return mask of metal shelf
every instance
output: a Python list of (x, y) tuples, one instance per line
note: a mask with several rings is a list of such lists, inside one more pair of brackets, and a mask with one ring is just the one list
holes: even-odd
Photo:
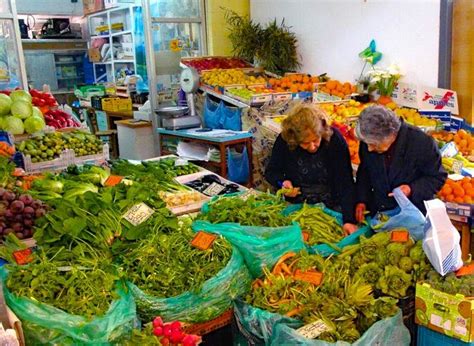
[(125, 30), (127, 31), (116, 32), (118, 33), (112, 33), (111, 36), (114, 37), (124, 35), (133, 33), (129, 30)]
[(200, 90), (204, 92), (205, 93), (209, 94), (229, 103), (237, 107), (242, 108), (246, 108), (250, 107), (248, 104), (244, 103), (226, 95), (221, 94), (217, 92), (211, 90), (207, 88), (200, 87)]

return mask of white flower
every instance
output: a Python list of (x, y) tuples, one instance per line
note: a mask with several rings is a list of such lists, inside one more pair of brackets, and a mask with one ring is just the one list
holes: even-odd
[(386, 72), (383, 74), (382, 74), (381, 78), (386, 79), (388, 79), (392, 77), (392, 75)]
[(381, 80), (380, 76), (376, 76), (372, 78), (371, 81), (372, 83), (376, 83), (380, 81)]
[(401, 71), (399, 66), (395, 64), (392, 64), (388, 67), (387, 72), (390, 74), (394, 76), (402, 76)]

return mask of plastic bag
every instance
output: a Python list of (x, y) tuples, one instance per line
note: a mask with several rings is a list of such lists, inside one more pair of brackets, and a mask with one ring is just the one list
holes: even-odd
[(249, 160), (246, 147), (244, 147), (243, 152), (239, 153), (234, 150), (227, 148), (227, 155), (228, 177), (229, 180), (238, 183), (244, 183), (248, 181), (249, 175)]
[(220, 124), (222, 129), (237, 131), (242, 131), (241, 113), (241, 109), (237, 107), (233, 107), (227, 106), (222, 102), (219, 110), (220, 114)]
[(385, 231), (389, 231), (398, 228), (406, 228), (409, 232), (412, 238), (419, 240), (423, 239), (424, 235), (425, 218), (421, 212), (405, 195), (399, 188), (393, 190), (394, 197), (397, 202), (399, 207), (389, 211), (385, 211), (377, 214), (378, 216), (383, 215), (391, 218), (385, 223), (381, 222), (377, 216), (372, 219), (370, 225), (376, 232)]
[[(343, 340), (336, 343), (331, 343), (319, 340), (314, 340), (306, 338), (298, 334), (295, 329), (304, 325), (301, 321), (265, 311), (237, 301), (234, 305), (234, 313), (238, 327), (241, 332), (251, 344), (274, 345), (299, 345), (318, 346), (341, 345), (351, 345)], [(389, 344), (398, 345), (409, 345), (410, 341), (410, 334), (408, 330), (404, 325), (401, 310), (395, 316), (381, 320), (372, 325), (361, 337), (359, 340), (352, 344), (361, 346), (370, 345), (385, 345)]]
[(438, 199), (424, 202), (427, 210), (426, 233), (422, 246), (430, 262), (439, 274), (443, 276), (451, 272), (458, 270), (463, 264), (460, 244), (460, 236), (458, 231), (452, 224), (446, 211), (445, 203)]
[(220, 129), (222, 128), (220, 116), (221, 118), (220, 111), (220, 110), (222, 106), (222, 102), (217, 103), (217, 102), (212, 101), (209, 97), (206, 97), (205, 102), (203, 116), (204, 123), (207, 128), (216, 129)]
[(131, 291), (135, 299), (140, 317), (148, 317), (149, 320), (156, 316), (160, 316), (166, 321), (173, 321), (178, 320), (184, 322), (204, 322), (216, 318), (232, 306), (232, 302), (234, 298), (245, 293), (249, 290), (252, 279), (249, 272), (244, 263), (244, 259), (239, 251), (234, 249), (231, 257), (227, 265), (212, 278), (206, 281), (200, 290), (195, 292), (188, 291), (176, 297), (164, 298), (158, 298), (145, 293), (132, 283), (128, 283)]
[[(337, 243), (333, 244), (338, 248), (342, 249), (349, 245), (358, 244), (360, 236), (370, 237), (373, 233), (369, 225), (367, 225), (360, 228), (355, 232), (345, 237)], [(312, 254), (318, 254), (323, 257), (327, 257), (330, 255), (339, 253), (339, 252), (328, 244), (316, 244), (318, 245), (309, 246), (307, 245), (308, 252)], [(338, 212), (332, 210), (324, 206), (324, 204), (316, 204), (311, 207), (319, 208), (323, 209), (324, 213), (325, 213), (333, 217), (342, 225), (343, 219), (342, 214)], [(293, 213), (299, 210), (303, 207), (303, 204), (292, 204), (287, 207), (283, 212), (284, 215), (288, 215)]]
[(193, 222), (192, 228), (196, 231), (201, 231), (223, 235), (231, 244), (239, 249), (244, 257), (245, 262), (254, 278), (260, 277), (263, 273), (261, 268), (266, 267), (271, 268), (283, 254), (292, 251), (296, 252), (305, 248), (300, 227), (295, 223), (289, 226), (272, 228), (270, 227), (242, 226), (236, 223), (227, 223), (213, 224), (206, 221), (198, 221)]
[(55, 307), (24, 297), (17, 297), (8, 290), (5, 284), (7, 273), (6, 269), (2, 266), (0, 273), (5, 300), (8, 306), (22, 322), (26, 340), (28, 344), (49, 344), (73, 345), (93, 344), (108, 345), (114, 340), (130, 332), (137, 323), (136, 306), (130, 291), (126, 290), (123, 284), (119, 284), (118, 291), (120, 299), (113, 302), (105, 316), (95, 318), (89, 321), (81, 316), (69, 314)]

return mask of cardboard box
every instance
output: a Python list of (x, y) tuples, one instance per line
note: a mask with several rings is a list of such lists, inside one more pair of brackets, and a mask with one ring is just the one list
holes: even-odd
[(85, 15), (100, 11), (104, 9), (104, 0), (83, 0), (83, 4), (84, 14)]
[(454, 295), (442, 292), (432, 288), (429, 284), (423, 283), (417, 283), (416, 288), (415, 313), (415, 323), (426, 327), (435, 331), (466, 342), (470, 342), (474, 341), (474, 298), (469, 298), (459, 294)]
[(90, 61), (93, 62), (100, 62), (101, 60), (101, 54), (99, 49), (95, 48), (89, 48), (88, 51), (88, 56)]

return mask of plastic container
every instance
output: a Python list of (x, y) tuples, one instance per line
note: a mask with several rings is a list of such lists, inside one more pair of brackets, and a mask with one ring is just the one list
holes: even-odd
[(436, 346), (440, 345), (447, 346), (470, 346), (474, 345), (474, 342), (464, 342), (458, 339), (453, 338), (437, 332), (422, 326), (418, 326), (417, 346)]

